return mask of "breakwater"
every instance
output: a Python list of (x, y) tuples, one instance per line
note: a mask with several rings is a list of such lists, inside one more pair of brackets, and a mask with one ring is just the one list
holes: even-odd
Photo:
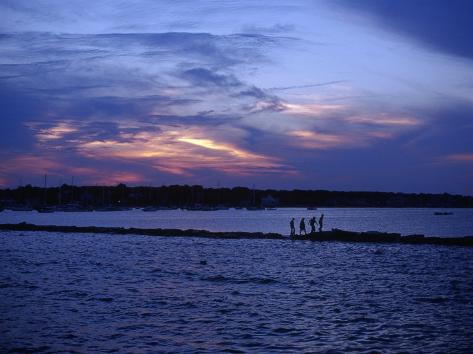
[(100, 233), (122, 235), (128, 235), (126, 234), (170, 237), (198, 237), (222, 239), (286, 239), (288, 238), (276, 233), (248, 232), (215, 232), (204, 230), (187, 229), (185, 230), (178, 229), (148, 228), (134, 228), (112, 227), (82, 226), (39, 225), (23, 223), (17, 224), (0, 224), (0, 230), (21, 231), (39, 231), (50, 232), (73, 233)]
[(365, 242), (376, 243), (430, 244), (468, 246), (473, 247), (473, 236), (457, 237), (432, 237), (421, 235), (413, 235), (401, 236), (401, 234), (395, 233), (377, 232), (373, 231), (367, 232), (355, 232), (336, 229), (304, 235), (298, 235), (290, 237), (275, 233), (249, 232), (217, 232), (213, 231), (189, 229), (183, 230), (179, 229), (147, 228), (100, 227), (94, 226), (71, 226), (49, 225), (37, 225), (22, 222), (17, 224), (0, 224), (0, 230), (11, 231), (36, 231), (70, 233), (96, 233), (122, 235), (141, 235), (171, 237), (197, 237), (221, 239), (270, 239), (293, 240), (326, 241), (354, 242), (359, 243)]

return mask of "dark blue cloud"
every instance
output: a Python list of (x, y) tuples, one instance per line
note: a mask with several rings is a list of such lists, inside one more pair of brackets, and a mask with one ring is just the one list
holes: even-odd
[(158, 95), (138, 97), (133, 98), (116, 96), (107, 96), (71, 99), (65, 100), (65, 106), (63, 114), (71, 115), (78, 118), (95, 117), (99, 116), (103, 117), (118, 118), (120, 117), (138, 119), (148, 116), (153, 107), (157, 105), (164, 107), (176, 105), (182, 106), (196, 102), (198, 100), (193, 100), (181, 98), (176, 98)]
[(202, 112), (192, 115), (152, 115), (144, 119), (143, 122), (155, 124), (158, 126), (162, 125), (167, 126), (198, 126), (208, 128), (229, 124), (239, 120), (241, 118), (238, 116), (225, 115), (219, 114), (215, 114), (211, 111), (207, 112)]
[(35, 97), (12, 89), (1, 84), (0, 80), (0, 110), (1, 114), (0, 121), (0, 133), (1, 131), (0, 148), (3, 150), (12, 150), (16, 151), (27, 150), (33, 147), (34, 138), (29, 130), (24, 124), (33, 119), (46, 109), (46, 105)]
[(438, 157), (461, 152), (473, 152), (473, 104), (469, 102), (458, 100), (451, 100), (439, 108), (419, 109), (416, 114), (428, 117), (430, 123), (420, 131), (407, 142), (408, 146), (425, 156)]
[(361, 1), (345, 0), (337, 0), (338, 3), (350, 8), (366, 13), (387, 29), (392, 30), (414, 39), (431, 48), (449, 54), (466, 58), (473, 59), (473, 42), (472, 38), (473, 19), (473, 1), (467, 0), (365, 0)]
[(183, 71), (181, 75), (183, 78), (189, 81), (194, 85), (200, 87), (217, 86), (215, 87), (225, 88), (241, 86), (242, 84), (236, 77), (232, 75), (228, 75), (220, 74), (208, 69), (199, 67), (198, 68), (194, 68)]
[(256, 99), (254, 100), (256, 101), (244, 106), (247, 111), (255, 113), (255, 112), (270, 111), (276, 112), (283, 110), (283, 102), (281, 98), (262, 89), (255, 86), (249, 86), (235, 94), (234, 97), (246, 98), (245, 97)]

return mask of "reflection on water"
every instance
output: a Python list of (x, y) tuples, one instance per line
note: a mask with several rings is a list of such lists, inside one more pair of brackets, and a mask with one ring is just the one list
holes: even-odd
[(338, 350), (342, 352), (378, 350), (420, 352), (472, 352), (471, 335), (473, 328), (473, 254), (470, 248), (421, 245), (389, 245), (297, 242), (274, 240), (222, 240), (74, 234), (2, 232), (0, 238), (0, 346), (3, 351), (77, 351), (81, 352), (114, 351), (125, 352), (174, 351), (290, 352)]
[[(153, 228), (205, 229), (211, 231), (224, 231), (275, 232), (283, 234), (289, 234), (289, 222), (292, 217), (298, 218), (315, 216), (319, 217), (322, 212), (325, 216), (324, 223), (325, 229), (338, 228), (353, 231), (373, 231), (394, 232), (404, 234), (423, 234), (429, 236), (473, 236), (473, 209), (432, 209), (341, 208), (310, 210), (303, 208), (287, 208), (285, 209), (249, 211), (232, 209), (217, 211), (164, 210), (153, 212), (144, 212), (138, 209), (134, 210), (117, 212), (94, 212), (72, 213), (60, 212), (44, 214), (33, 212), (19, 212), (5, 211), (0, 214), (0, 223), (16, 223), (24, 221), (37, 224), (71, 225), (82, 226), (107, 226)], [(434, 212), (449, 210), (453, 215), (434, 215)]]

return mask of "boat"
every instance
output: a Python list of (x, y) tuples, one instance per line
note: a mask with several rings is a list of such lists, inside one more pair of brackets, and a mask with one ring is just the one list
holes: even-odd
[(112, 206), (105, 206), (103, 207), (94, 208), (94, 211), (99, 212), (109, 212), (117, 211), (121, 210), (116, 207)]
[(133, 209), (129, 207), (115, 206), (106, 206), (104, 207), (99, 207), (94, 209), (94, 211), (99, 212), (107, 212), (124, 211), (128, 211)]
[(50, 207), (40, 207), (36, 209), (38, 213), (52, 213), (56, 210), (54, 208)]
[(31, 211), (35, 210), (31, 207), (25, 206), (12, 206), (5, 208), (12, 211)]
[(204, 206), (200, 209), (197, 210), (204, 211), (214, 211), (218, 210), (214, 207), (210, 206)]
[(82, 206), (78, 204), (67, 204), (65, 205), (56, 207), (56, 211), (63, 212), (85, 212), (92, 211), (93, 209)]
[(149, 206), (147, 207), (142, 208), (142, 211), (145, 212), (154, 212), (160, 210), (158, 209), (160, 208), (156, 207)]
[(436, 216), (443, 215), (453, 215), (453, 212), (434, 212), (434, 215), (438, 215)]
[(185, 208), (185, 210), (192, 211), (214, 211), (225, 210), (229, 210), (229, 208), (221, 205), (217, 206), (199, 205), (193, 205), (195, 206), (190, 206)]

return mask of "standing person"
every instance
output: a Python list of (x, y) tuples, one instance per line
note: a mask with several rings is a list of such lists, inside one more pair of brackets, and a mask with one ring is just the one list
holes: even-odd
[(319, 232), (322, 232), (323, 226), (324, 214), (321, 214), (320, 218), (319, 219)]
[(316, 219), (314, 215), (309, 221), (309, 226), (310, 224), (311, 229), (310, 233), (315, 233), (316, 229), (315, 230), (316, 224)]
[(302, 235), (302, 230), (306, 236), (307, 235), (305, 227), (305, 220), (303, 217), (300, 222), (300, 235)]
[(290, 222), (290, 236), (295, 236), (295, 231), (294, 218), (292, 218)]

